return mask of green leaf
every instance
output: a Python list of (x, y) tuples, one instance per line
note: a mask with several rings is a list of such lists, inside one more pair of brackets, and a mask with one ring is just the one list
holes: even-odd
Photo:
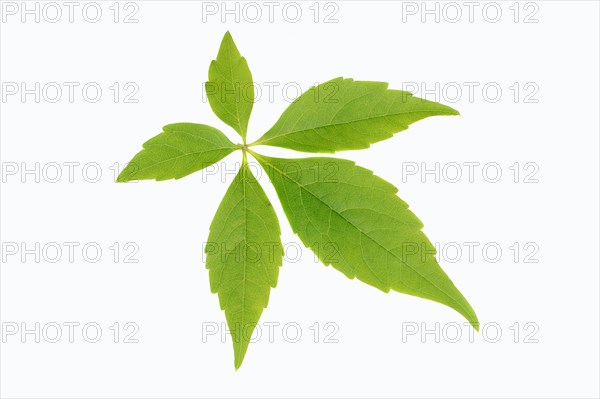
[(243, 139), (243, 144), (234, 144), (219, 130), (209, 126), (189, 123), (178, 123), (165, 126), (163, 132), (147, 141), (118, 177), (117, 182), (146, 179), (166, 180), (184, 177), (219, 161), (235, 150), (241, 149), (244, 155), (241, 169), (227, 191), (213, 219), (205, 248), (211, 292), (217, 293), (233, 339), (235, 369), (241, 366), (261, 314), (268, 304), (271, 289), (276, 286), (283, 255), (279, 223), (271, 203), (249, 168), (246, 157), (248, 152), (254, 155), (268, 173), (292, 228), (307, 247), (311, 248), (325, 265), (331, 265), (351, 279), (356, 278), (385, 292), (393, 290), (439, 302), (457, 310), (478, 330), (478, 321), (473, 309), (440, 267), (435, 258), (435, 249), (421, 230), (423, 225), (396, 194), (398, 190), (392, 185), (350, 161), (330, 158), (281, 159), (258, 155), (247, 148), (252, 145), (271, 145), (300, 151), (323, 153), (366, 148), (403, 130), (416, 121), (435, 115), (458, 115), (457, 111), (447, 106), (415, 97), (407, 92), (388, 89), (388, 83), (337, 78), (308, 90), (287, 108), (273, 127), (254, 143), (246, 145), (248, 125), (255, 98), (253, 78), (246, 62), (228, 31), (223, 38), (216, 60), (211, 62), (205, 87), (210, 106), (218, 118), (236, 130)]
[(245, 141), (248, 124), (254, 101), (254, 89), (252, 76), (246, 60), (239, 52), (230, 33), (226, 32), (224, 36), (216, 59), (211, 62), (209, 69), (209, 79), (205, 84), (206, 93), (213, 112), (224, 122), (236, 130)]
[(356, 81), (352, 79), (336, 78), (306, 91), (287, 108), (273, 127), (262, 136), (255, 144), (283, 147), (298, 151), (322, 153), (333, 153), (337, 151), (368, 148), (371, 144), (389, 138), (395, 133), (405, 130), (412, 123), (431, 116), (442, 115), (458, 115), (457, 111), (445, 105), (415, 97), (409, 92), (387, 89), (388, 84), (383, 82)]
[(253, 154), (268, 173), (292, 228), (306, 246), (312, 249), (324, 264), (331, 265), (351, 279), (356, 278), (385, 292), (392, 290), (432, 300), (447, 305), (462, 314), (474, 327), (478, 328), (477, 318), (472, 308), (438, 264), (434, 256), (435, 248), (421, 231), (422, 223), (408, 208), (407, 204), (396, 196), (397, 190), (394, 186), (351, 161), (324, 157), (295, 159), (282, 159)]
[(188, 123), (177, 123), (164, 126), (163, 132), (147, 141), (143, 144), (143, 148), (127, 165), (117, 178), (117, 182), (124, 182), (133, 180), (154, 179), (158, 181), (172, 179), (178, 179), (204, 168), (219, 161), (239, 147), (234, 144), (220, 131), (207, 125)]
[(281, 243), (279, 222), (271, 204), (262, 188), (251, 172), (244, 156), (241, 169), (229, 188), (222, 201), (211, 224), (209, 237), (206, 247), (207, 259), (206, 266), (209, 270), (211, 291), (218, 294), (221, 308), (225, 311), (226, 318), (233, 340), (236, 370), (241, 366), (252, 334), (264, 308), (267, 306), (271, 287), (276, 287), (279, 269), (282, 263), (283, 247)]

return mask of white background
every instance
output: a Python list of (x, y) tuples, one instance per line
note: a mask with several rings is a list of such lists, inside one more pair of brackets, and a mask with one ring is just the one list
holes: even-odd
[[(513, 2), (498, 2), (503, 16), (494, 24), (494, 8), (481, 1), (469, 22), (468, 7), (458, 1), (463, 18), (452, 24), (455, 11), (439, 3), (440, 22), (431, 14), (421, 21), (421, 1), (414, 16), (403, 2), (337, 2), (336, 24), (321, 21), (335, 8), (320, 6), (319, 23), (314, 22), (313, 2), (301, 3), (302, 17), (298, 23), (287, 22), (278, 6), (271, 24), (262, 2), (263, 19), (255, 23), (203, 13), (201, 1), (138, 1), (137, 24), (120, 21), (133, 9), (120, 4), (119, 23), (113, 23), (112, 2), (101, 2), (102, 20), (91, 24), (82, 17), (83, 1), (69, 24), (67, 11), (57, 23), (2, 14), (0, 81), (21, 84), (78, 82), (73, 103), (68, 102), (66, 87), (59, 102), (48, 102), (49, 92), (36, 103), (34, 96), (6, 95), (1, 104), (1, 242), (5, 243), (80, 243), (72, 263), (65, 252), (58, 262), (6, 254), (1, 267), (1, 397), (37, 398), (132, 397), (599, 397), (598, 133), (599, 5), (594, 1), (543, 1), (516, 4), (520, 12), (516, 23)], [(230, 30), (258, 83), (278, 82), (272, 100), (265, 94), (256, 102), (250, 123), (249, 140), (258, 138), (289, 104), (280, 88), (291, 81), (304, 88), (337, 76), (386, 81), (399, 90), (407, 82), (423, 83), (430, 89), (453, 82), (463, 87), (462, 96), (454, 103), (455, 91), (436, 99), (460, 110), (462, 117), (430, 118), (367, 150), (336, 154), (370, 169), (399, 187), (399, 194), (425, 223), (425, 231), (433, 242), (461, 246), (463, 257), (440, 259), (441, 264), (474, 307), (486, 331), (471, 338), (458, 313), (439, 304), (395, 293), (385, 294), (314, 262), (311, 253), (286, 261), (261, 322), (280, 323), (270, 343), (266, 333), (250, 347), (241, 370), (234, 372), (232, 344), (218, 335), (202, 338), (203, 325), (221, 327), (224, 318), (215, 295), (211, 295), (201, 253), (211, 219), (233, 175), (222, 167), (233, 169), (241, 154), (230, 155), (212, 177), (199, 173), (178, 181), (114, 184), (114, 163), (124, 164), (165, 124), (183, 121), (213, 124), (239, 143), (235, 132), (216, 118), (202, 95), (202, 87), (225, 30)], [(437, 183), (432, 175), (403, 175), (413, 165), (431, 167), (462, 164), (463, 178), (453, 184), (454, 171)], [(292, 233), (271, 184), (263, 174), (260, 180), (274, 203), (292, 259), (300, 241)], [(34, 334), (5, 334), (13, 326), (33, 328), (62, 324), (62, 339), (53, 344), (54, 329), (36, 343)], [(114, 102), (111, 84), (136, 83), (138, 103)], [(104, 91), (96, 104), (82, 98), (82, 85), (96, 81)], [(85, 323), (99, 323), (103, 335), (97, 343), (88, 343), (80, 330)], [(97, 242), (104, 252), (96, 264), (83, 259), (81, 246)], [(139, 246), (138, 263), (125, 263), (123, 245), (129, 241)], [(495, 184), (482, 172), (483, 164), (497, 163), (503, 175)], [(286, 323), (297, 323), (303, 335), (296, 344), (281, 330)], [(137, 343), (123, 343), (124, 323), (138, 325)], [(487, 242), (504, 251), (495, 263), (481, 252)], [(323, 342), (327, 321), (338, 327), (335, 344)], [(82, 177), (82, 165), (97, 163), (103, 175), (93, 184), (94, 168)], [(481, 88), (490, 82), (503, 90), (497, 102), (492, 88), (485, 96)], [(293, 152), (260, 147), (265, 154), (300, 156)], [(65, 322), (80, 323), (71, 344)], [(479, 162), (471, 183), (464, 162)], [(53, 162), (62, 165), (62, 178), (52, 184), (56, 169), (49, 169)], [(65, 162), (79, 162), (71, 183)], [(38, 161), (41, 177), (21, 173), (23, 168), (34, 168)], [(109, 247), (117, 241), (122, 249), (117, 263)], [(110, 326), (120, 322), (121, 333), (116, 344)], [(439, 343), (434, 333), (421, 336), (422, 328), (435, 329), (439, 322)], [(466, 242), (479, 243), (469, 260)], [(537, 247), (534, 264), (522, 258)], [(471, 99), (465, 81), (478, 84)], [(519, 260), (510, 248), (517, 241), (521, 247)], [(534, 182), (524, 183), (526, 174), (535, 169)], [(537, 22), (525, 23), (524, 18), (534, 11)], [(458, 322), (462, 338), (451, 342)], [(420, 331), (414, 335), (402, 334), (415, 325)], [(315, 344), (314, 323), (322, 330)], [(514, 163), (522, 170), (515, 183)], [(515, 81), (522, 91), (515, 100)]]

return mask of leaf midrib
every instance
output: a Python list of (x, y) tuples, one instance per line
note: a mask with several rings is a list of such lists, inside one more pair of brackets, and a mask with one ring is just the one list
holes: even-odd
[[(414, 111), (412, 112), (400, 112), (377, 116), (357, 119), (345, 122), (337, 123), (332, 123), (305, 129), (289, 131), (285, 131), (268, 137), (264, 140), (258, 139), (255, 144), (265, 144), (272, 140), (290, 135), (300, 134), (306, 132), (313, 131), (316, 133), (320, 130), (335, 127), (347, 125), (360, 122), (371, 121), (399, 115), (418, 114), (432, 114), (429, 116), (434, 116), (455, 115), (449, 111), (446, 113), (434, 113), (431, 111)], [(408, 125), (404, 128), (396, 131), (396, 133), (407, 129)], [(272, 129), (270, 129), (263, 137), (269, 134)], [(335, 143), (334, 141), (330, 140)]]
[[(241, 352), (243, 345), (243, 336), (245, 328), (245, 320), (246, 310), (245, 306), (246, 292), (246, 282), (247, 260), (245, 255), (243, 258), (243, 278), (242, 287), (243, 285), (242, 294), (242, 313), (240, 329), (238, 340), (238, 353), (241, 357)], [(243, 191), (244, 225), (244, 241), (246, 246), (248, 242), (248, 222), (247, 218), (248, 214), (247, 202), (246, 193), (246, 174), (245, 165), (242, 165), (243, 171), (242, 183)], [(246, 251), (243, 253), (246, 255)]]
[[(184, 153), (181, 155), (175, 157), (169, 158), (165, 160), (154, 163), (149, 166), (142, 168), (138, 169), (134, 171), (134, 175), (140, 172), (162, 164), (168, 162), (174, 162), (184, 157), (195, 156), (199, 155), (213, 152), (218, 151), (230, 150), (230, 153), (237, 149), (234, 147), (225, 147), (223, 148), (213, 149), (211, 150), (201, 151), (190, 153)], [(158, 146), (169, 146), (165, 144), (157, 145)], [(177, 147), (170, 146), (170, 147), (176, 148)]]

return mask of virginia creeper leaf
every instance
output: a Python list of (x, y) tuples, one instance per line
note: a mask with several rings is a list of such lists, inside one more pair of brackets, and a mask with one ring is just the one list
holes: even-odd
[(143, 148), (127, 165), (117, 178), (117, 182), (124, 182), (133, 180), (154, 179), (158, 181), (172, 179), (178, 179), (204, 168), (219, 161), (239, 147), (234, 144), (219, 130), (206, 125), (189, 123), (175, 123), (164, 127), (163, 132), (147, 141), (143, 144)]
[[(356, 278), (385, 292), (393, 290), (442, 303), (458, 311), (478, 330), (478, 321), (475, 312), (436, 261), (434, 247), (421, 230), (423, 225), (398, 196), (394, 186), (351, 161), (340, 159), (320, 157), (298, 159), (281, 159), (259, 155), (248, 149), (246, 135), (255, 97), (252, 76), (245, 58), (241, 56), (229, 32), (224, 35), (216, 59), (211, 62), (205, 89), (212, 110), (224, 122), (235, 129), (243, 139), (244, 145), (234, 144), (219, 130), (204, 124), (178, 123), (165, 126), (163, 132), (147, 141), (117, 178), (118, 182), (146, 179), (164, 180), (181, 178), (213, 164), (239, 148), (243, 153), (243, 161), (239, 172), (227, 191), (213, 219), (205, 249), (211, 291), (217, 294), (232, 336), (235, 368), (241, 367), (253, 332), (269, 300), (271, 288), (276, 287), (283, 254), (279, 222), (270, 202), (249, 168), (246, 157), (248, 152), (254, 155), (267, 172), (293, 230), (307, 247), (312, 249), (325, 265), (331, 265), (351, 279)], [(277, 146), (299, 151), (323, 153), (366, 148), (407, 128), (412, 123), (431, 116), (459, 114), (448, 106), (414, 97), (408, 92), (388, 89), (388, 83), (337, 78), (306, 91), (287, 108), (272, 128), (253, 144)]]
[(405, 130), (412, 123), (431, 116), (444, 115), (458, 115), (457, 111), (445, 105), (415, 97), (409, 92), (387, 89), (388, 84), (383, 82), (357, 81), (340, 77), (309, 89), (294, 101), (283, 113), (275, 125), (254, 144), (277, 146), (304, 152), (331, 153), (338, 151), (368, 148), (371, 144), (389, 138), (395, 133)]
[(209, 69), (209, 77), (205, 87), (208, 99), (213, 112), (224, 122), (236, 130), (245, 141), (248, 124), (254, 101), (254, 89), (252, 76), (246, 60), (239, 52), (230, 33), (226, 32), (224, 36), (216, 59), (211, 62)]
[(234, 362), (236, 370), (240, 367), (248, 347), (249, 341), (263, 310), (268, 304), (270, 289), (276, 286), (279, 270), (282, 263), (283, 249), (280, 239), (280, 229), (278, 220), (271, 204), (262, 188), (253, 175), (245, 159), (240, 170), (224, 197), (211, 224), (209, 237), (205, 248), (211, 291), (218, 294), (221, 307), (224, 311), (232, 338), (234, 349)]
[(351, 279), (356, 278), (385, 292), (396, 291), (432, 300), (447, 305), (462, 314), (474, 327), (478, 328), (477, 318), (472, 308), (438, 264), (434, 256), (435, 248), (421, 230), (423, 226), (420, 220), (408, 209), (408, 205), (397, 196), (397, 188), (351, 161), (324, 157), (293, 159), (272, 158), (253, 153), (268, 174), (274, 186), (292, 228), (306, 246), (312, 249), (324, 264), (331, 265)]

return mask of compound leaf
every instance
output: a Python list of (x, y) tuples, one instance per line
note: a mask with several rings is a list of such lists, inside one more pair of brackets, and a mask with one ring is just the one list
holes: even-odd
[(392, 290), (432, 300), (447, 305), (462, 314), (474, 327), (478, 328), (477, 318), (472, 308), (438, 264), (434, 256), (435, 248), (421, 230), (423, 224), (408, 208), (407, 204), (396, 196), (397, 190), (394, 186), (351, 161), (324, 157), (293, 159), (272, 158), (252, 153), (268, 173), (292, 228), (306, 246), (312, 249), (325, 265), (331, 265), (351, 279), (356, 278), (385, 292)]
[(239, 147), (234, 144), (219, 130), (206, 125), (189, 123), (176, 123), (164, 127), (163, 132), (147, 141), (143, 144), (143, 148), (127, 165), (117, 178), (117, 182), (124, 182), (133, 180), (154, 179), (158, 181), (172, 179), (178, 179), (202, 169), (219, 161)]
[(277, 146), (299, 151), (321, 153), (332, 153), (343, 150), (366, 149), (373, 143), (389, 138), (395, 133), (405, 130), (412, 123), (431, 116), (444, 115), (458, 115), (457, 111), (445, 105), (415, 97), (409, 92), (387, 89), (388, 84), (383, 82), (356, 81), (352, 79), (336, 78), (306, 91), (287, 108), (273, 127), (262, 136), (255, 144)]
[[(253, 79), (246, 60), (239, 52), (230, 33), (226, 31), (215, 60), (211, 62), (205, 87), (210, 106), (217, 117), (237, 131), (245, 144), (234, 144), (218, 129), (202, 124), (178, 123), (165, 126), (163, 132), (147, 141), (117, 178), (117, 182), (147, 179), (165, 180), (182, 178), (217, 162), (236, 150), (243, 149), (243, 161), (239, 172), (227, 191), (213, 219), (205, 249), (211, 291), (217, 294), (232, 336), (235, 368), (240, 368), (263, 310), (268, 306), (271, 289), (276, 287), (283, 254), (280, 226), (272, 205), (248, 166), (246, 152), (252, 153), (267, 172), (293, 230), (307, 247), (313, 250), (322, 263), (385, 292), (392, 290), (442, 303), (458, 311), (478, 330), (479, 324), (475, 312), (436, 261), (434, 247), (421, 230), (423, 225), (396, 194), (398, 189), (350, 160), (320, 157), (297, 159), (281, 159), (259, 155), (248, 149), (246, 135), (255, 97)], [(448, 106), (415, 97), (408, 92), (388, 89), (388, 83), (337, 78), (307, 90), (287, 108), (273, 127), (252, 145), (276, 146), (304, 152), (327, 153), (365, 148), (408, 128), (410, 124), (431, 116), (459, 114)]]
[(252, 76), (246, 60), (239, 52), (230, 33), (226, 32), (224, 36), (216, 59), (211, 62), (209, 69), (209, 76), (205, 86), (208, 100), (213, 111), (221, 120), (236, 130), (245, 141), (248, 124), (254, 101), (254, 89)]
[(270, 289), (276, 286), (279, 270), (282, 263), (283, 249), (280, 238), (279, 222), (271, 204), (262, 188), (253, 175), (245, 159), (240, 170), (224, 197), (211, 224), (208, 241), (205, 248), (211, 291), (218, 294), (221, 307), (224, 311), (232, 337), (234, 349), (234, 363), (237, 370), (241, 365), (248, 347), (249, 341), (263, 310), (268, 304)]

